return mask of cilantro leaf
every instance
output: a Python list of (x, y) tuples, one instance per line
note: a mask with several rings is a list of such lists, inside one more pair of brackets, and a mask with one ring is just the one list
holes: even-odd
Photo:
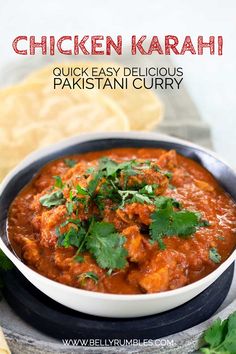
[(96, 283), (98, 282), (99, 278), (97, 274), (91, 271), (88, 272), (84, 273), (83, 273), (79, 275), (79, 279), (80, 278), (82, 282), (86, 279), (91, 279)]
[(165, 171), (164, 174), (169, 180), (171, 180), (173, 176), (173, 173), (169, 171)]
[(150, 232), (152, 239), (157, 241), (161, 249), (165, 248), (161, 240), (163, 236), (171, 236), (188, 237), (196, 232), (197, 228), (201, 226), (201, 221), (199, 213), (186, 210), (175, 211), (173, 207), (174, 207), (176, 201), (170, 198), (166, 199), (163, 198), (158, 200), (159, 209), (152, 213), (151, 216), (152, 221), (150, 225)]
[(105, 171), (106, 173), (106, 177), (114, 176), (117, 172), (122, 170), (130, 168), (134, 162), (133, 160), (126, 161), (121, 163), (118, 163), (110, 158), (104, 157), (99, 160), (99, 170), (101, 171)]
[(71, 215), (73, 213), (74, 207), (74, 203), (72, 202), (66, 202), (66, 207), (68, 215)]
[(117, 233), (113, 224), (105, 222), (95, 222), (92, 226), (86, 240), (86, 246), (89, 251), (95, 258), (98, 264), (101, 268), (116, 269), (120, 269), (124, 268), (127, 262), (126, 258), (127, 256), (127, 252), (123, 245), (125, 242), (125, 237)]
[(67, 166), (71, 168), (75, 166), (77, 162), (76, 161), (72, 159), (66, 158), (64, 161), (64, 162)]
[(228, 353), (236, 353), (236, 312), (235, 312), (229, 316), (228, 321), (228, 333), (226, 334), (225, 339), (223, 345), (224, 348), (230, 352)]
[(58, 246), (65, 247), (67, 248), (71, 246), (74, 246), (79, 248), (83, 240), (85, 235), (86, 235), (86, 232), (83, 227), (78, 230), (78, 229), (74, 227), (70, 227), (70, 229), (66, 232), (62, 234), (59, 235), (58, 240)]
[(215, 263), (219, 263), (221, 262), (221, 258), (220, 254), (219, 254), (217, 249), (213, 247), (214, 248), (210, 248), (209, 251), (209, 258)]
[(100, 170), (99, 172), (95, 173), (95, 174), (92, 180), (91, 179), (88, 185), (88, 188), (87, 189), (90, 196), (93, 197), (98, 185), (100, 180), (102, 176), (102, 174)]
[(222, 321), (219, 319), (215, 320), (209, 328), (204, 332), (203, 337), (205, 344), (204, 346), (200, 348), (201, 352), (207, 354), (236, 354), (236, 311), (228, 317), (229, 318)]
[(66, 201), (62, 192), (63, 191), (57, 190), (59, 191), (54, 192), (51, 194), (46, 194), (42, 196), (39, 200), (41, 204), (42, 205), (48, 208), (55, 207), (53, 206), (58, 206), (65, 203), (65, 201)]
[(106, 176), (108, 177), (113, 175), (118, 171), (119, 167), (118, 168), (119, 164), (118, 163), (108, 158), (104, 157), (99, 160), (99, 170), (104, 170), (106, 172)]
[(173, 235), (177, 234), (177, 235), (182, 237), (189, 236), (196, 232), (196, 230), (199, 225), (199, 219), (198, 215), (194, 212), (193, 212), (186, 210), (180, 210), (182, 211), (174, 212), (171, 217), (172, 219), (171, 227), (168, 231), (168, 235)]
[(224, 327), (226, 326), (227, 322), (228, 321), (221, 321), (220, 319), (216, 319), (211, 326), (211, 327), (206, 330), (204, 336), (205, 341), (212, 347), (216, 347), (217, 346), (223, 341), (224, 337)]
[(80, 255), (76, 255), (74, 258), (75, 261), (79, 263), (85, 262), (84, 261), (84, 257)]
[(54, 187), (56, 187), (60, 189), (63, 189), (64, 187), (64, 182), (63, 184), (62, 180), (60, 176), (54, 176), (52, 177), (56, 180), (55, 181)]
[(77, 185), (76, 188), (78, 194), (84, 195), (88, 195), (88, 191), (83, 187), (79, 185)]
[(143, 203), (152, 204), (152, 200), (147, 196), (137, 192), (137, 194), (136, 192), (130, 201), (130, 203), (135, 203), (135, 202), (143, 204)]
[(94, 167), (90, 167), (84, 172), (87, 174), (91, 174), (95, 172), (95, 168)]
[(0, 270), (4, 270), (5, 271), (13, 269), (14, 265), (13, 264), (10, 260), (4, 253), (0, 248)]
[(167, 204), (167, 203), (171, 203), (174, 207), (179, 208), (181, 208), (181, 203), (176, 200), (176, 199), (165, 196), (158, 196), (157, 198), (156, 196), (154, 203), (156, 207), (160, 208), (164, 208)]
[[(1, 271), (7, 271), (13, 269), (14, 267), (13, 263), (11, 262), (1, 249), (0, 250), (0, 289), (4, 288), (4, 281), (1, 276)], [(0, 302), (2, 298), (0, 293), (0, 300)]]

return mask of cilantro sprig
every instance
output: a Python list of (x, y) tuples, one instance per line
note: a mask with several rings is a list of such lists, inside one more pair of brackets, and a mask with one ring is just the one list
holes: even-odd
[(50, 194), (46, 194), (42, 196), (39, 200), (42, 206), (44, 206), (48, 208), (51, 208), (55, 206), (58, 206), (65, 203), (66, 201), (66, 199), (65, 199), (62, 191), (60, 190), (58, 190)]
[(128, 254), (126, 249), (123, 246), (125, 242), (126, 238), (117, 233), (113, 224), (105, 222), (95, 222), (92, 226), (86, 240), (86, 246), (88, 250), (95, 258), (99, 266), (104, 269), (120, 269), (124, 268), (127, 262), (126, 258)]
[(58, 241), (58, 246), (65, 247), (73, 246), (78, 248), (77, 249), (75, 260), (81, 262), (81, 257), (78, 258), (83, 252), (88, 251), (93, 256), (100, 267), (104, 269), (123, 269), (127, 262), (127, 252), (124, 247), (125, 237), (116, 232), (114, 225), (111, 223), (95, 221), (93, 217), (87, 223), (76, 220), (70, 219), (61, 225), (63, 227), (71, 223), (75, 224), (70, 227), (68, 231), (61, 234), (59, 229), (57, 229)]
[(151, 214), (152, 221), (150, 225), (150, 233), (152, 240), (157, 241), (159, 245), (160, 249), (165, 249), (165, 245), (163, 241), (163, 237), (168, 236), (178, 236), (183, 238), (187, 238), (196, 232), (198, 227), (205, 226), (200, 214), (196, 212), (185, 210), (174, 209), (176, 208), (180, 208), (180, 204), (171, 198), (165, 197), (159, 197), (160, 199), (157, 198), (156, 201), (157, 210)]
[(81, 285), (84, 285), (85, 284), (85, 280), (87, 279), (91, 279), (92, 280), (97, 284), (99, 280), (99, 278), (97, 274), (91, 271), (89, 271), (85, 273), (81, 273), (78, 277), (81, 283)]
[(14, 267), (12, 262), (10, 260), (4, 253), (0, 248), (0, 272), (1, 270), (5, 271), (10, 270)]
[(71, 168), (75, 166), (77, 162), (76, 161), (72, 159), (66, 158), (64, 161), (64, 162), (67, 166)]
[[(3, 271), (7, 271), (13, 269), (14, 267), (14, 265), (13, 264), (3, 252), (0, 248), (0, 289), (4, 287), (4, 282), (1, 276), (1, 272)], [(1, 300), (1, 296), (0, 298)]]
[(65, 185), (62, 180), (60, 176), (53, 176), (53, 177), (55, 180), (54, 187), (56, 187), (60, 189), (63, 189)]
[(236, 354), (236, 311), (228, 317), (229, 318), (224, 320), (216, 319), (208, 329), (204, 333), (203, 338), (205, 343), (203, 347), (200, 348), (200, 351), (205, 354)]
[[(150, 242), (158, 242), (160, 249), (165, 249), (163, 238), (167, 236), (177, 236), (185, 238), (189, 237), (196, 232), (199, 227), (208, 226), (208, 222), (202, 219), (200, 213), (183, 209), (181, 203), (174, 199), (167, 196), (161, 196), (155, 195), (159, 184), (146, 184), (141, 180), (140, 183), (138, 178), (133, 180), (130, 188), (129, 177), (142, 174), (145, 175), (145, 170), (153, 169), (154, 172), (158, 171), (170, 180), (173, 176), (170, 172), (161, 170), (158, 166), (151, 161), (140, 161), (130, 160), (119, 163), (109, 158), (104, 157), (99, 160), (98, 166), (89, 168), (85, 173), (83, 177), (92, 176), (86, 186), (78, 184), (73, 186), (68, 184), (69, 192), (69, 197), (65, 198), (63, 192), (65, 185), (60, 176), (55, 176), (54, 190), (40, 198), (40, 203), (47, 208), (57, 207), (58, 205), (65, 204), (68, 218), (56, 231), (58, 238), (58, 247), (76, 247), (77, 249), (74, 260), (78, 262), (83, 262), (83, 253), (88, 252), (93, 256), (100, 267), (110, 271), (124, 268), (127, 262), (127, 251), (124, 246), (126, 238), (117, 232), (113, 224), (102, 221), (103, 219), (103, 212), (107, 204), (113, 209), (124, 208), (126, 204), (133, 203), (149, 204), (154, 206), (155, 210), (151, 215), (151, 222), (149, 232), (151, 238)], [(88, 214), (84, 221), (78, 220), (79, 209), (82, 205), (83, 211)], [(215, 250), (211, 249), (209, 255), (210, 258), (216, 262), (220, 259)], [(89, 210), (93, 210), (94, 217), (89, 218)], [(61, 228), (66, 227), (66, 231), (61, 233)]]
[(209, 257), (215, 264), (216, 262), (216, 264), (221, 262), (221, 256), (218, 251), (217, 248), (213, 247), (214, 248), (210, 248), (209, 251)]

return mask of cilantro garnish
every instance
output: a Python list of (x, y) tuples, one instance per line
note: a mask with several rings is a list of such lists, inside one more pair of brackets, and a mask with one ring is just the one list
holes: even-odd
[(50, 194), (46, 194), (42, 196), (39, 200), (41, 204), (42, 205), (48, 208), (55, 207), (53, 206), (58, 206), (65, 203), (66, 200), (65, 199), (63, 194), (61, 190), (59, 190)]
[(77, 162), (75, 160), (66, 158), (64, 161), (64, 162), (67, 166), (71, 168), (75, 166)]
[(89, 182), (87, 190), (89, 195), (91, 196), (89, 197), (93, 197), (94, 195), (101, 178), (102, 178), (103, 175), (101, 171), (98, 171), (98, 172), (94, 174), (93, 179)]
[(9, 259), (0, 248), (0, 272), (1, 270), (5, 271), (10, 270), (15, 266), (13, 264)]
[(58, 229), (58, 236), (59, 234), (58, 241), (58, 246), (66, 247), (74, 246), (78, 248), (80, 247), (83, 241), (86, 234), (86, 232), (83, 227), (79, 227), (79, 228), (71, 226), (68, 231), (62, 234), (61, 234)]
[(176, 206), (176, 201), (170, 198), (164, 197), (159, 197), (162, 199), (156, 200), (156, 204), (159, 207), (151, 216), (152, 221), (150, 225), (150, 234), (152, 239), (157, 241), (161, 249), (165, 248), (162, 238), (166, 236), (177, 236), (185, 238), (189, 237), (197, 231), (197, 228), (202, 226), (201, 216), (198, 212), (194, 212), (186, 210), (174, 210), (174, 206)]
[[(7, 271), (13, 269), (14, 265), (13, 264), (7, 257), (0, 248), (0, 274), (2, 270), (3, 271)], [(0, 289), (4, 287), (4, 282), (1, 276), (1, 273), (0, 275)], [(1, 301), (1, 297), (0, 295), (0, 299)]]
[(54, 187), (56, 187), (60, 189), (63, 189), (65, 185), (64, 184), (62, 181), (61, 177), (59, 176), (54, 176), (52, 177), (56, 180), (55, 181)]
[(165, 196), (158, 196), (157, 198), (156, 196), (154, 203), (155, 205), (158, 209), (167, 207), (168, 202), (169, 203), (174, 207), (180, 209), (182, 206), (180, 202), (173, 198), (172, 198)]
[(104, 269), (122, 269), (126, 264), (127, 251), (123, 246), (125, 242), (125, 237), (117, 233), (113, 224), (105, 222), (95, 222), (93, 218), (86, 223), (85, 223), (75, 219), (70, 219), (60, 225), (63, 227), (72, 222), (75, 226), (71, 226), (67, 232), (61, 234), (59, 229), (57, 229), (58, 242), (58, 246), (63, 247), (73, 246), (78, 248), (77, 249), (75, 260), (81, 262), (80, 253), (88, 250), (96, 260), (99, 266)]
[(99, 278), (97, 274), (91, 271), (85, 273), (83, 273), (79, 275), (79, 277), (81, 281), (81, 283), (84, 283), (85, 279), (91, 279), (96, 283), (98, 282)]
[[(91, 167), (89, 170), (91, 174), (91, 178), (87, 186), (76, 185), (69, 190), (69, 199), (66, 201), (62, 192), (64, 185), (60, 176), (54, 176), (55, 180), (55, 187), (60, 189), (51, 194), (47, 194), (39, 199), (41, 204), (50, 208), (51, 207), (66, 203), (67, 214), (70, 218), (68, 219), (57, 228), (58, 246), (63, 247), (76, 247), (77, 249), (74, 260), (78, 262), (83, 262), (83, 253), (88, 252), (93, 256), (100, 267), (106, 269), (110, 272), (115, 269), (120, 269), (124, 268), (127, 262), (127, 251), (124, 247), (126, 238), (117, 232), (113, 224), (101, 221), (103, 217), (102, 213), (107, 205), (111, 205), (112, 209), (122, 208), (129, 203), (151, 204), (155, 207), (155, 211), (151, 215), (151, 221), (149, 232), (151, 237), (150, 242), (158, 242), (160, 249), (164, 249), (165, 245), (163, 239), (166, 236), (176, 236), (187, 238), (196, 232), (198, 227), (209, 226), (208, 222), (202, 219), (200, 213), (183, 209), (181, 203), (174, 199), (166, 196), (157, 196), (156, 191), (159, 184), (151, 184), (147, 185), (137, 179), (137, 183), (132, 184), (132, 190), (128, 188), (128, 177), (144, 173), (144, 169), (150, 169), (157, 170), (165, 175), (170, 179), (172, 175), (167, 171), (161, 171), (159, 167), (155, 165), (150, 161), (146, 161), (138, 162), (134, 160), (125, 161), (120, 163), (105, 157), (99, 160), (98, 167)], [(88, 213), (89, 208), (97, 207), (100, 213), (97, 215), (97, 209), (95, 209), (96, 219), (93, 217), (84, 221), (77, 219), (72, 219), (72, 214), (77, 217), (79, 214), (78, 204), (83, 205), (85, 213)], [(61, 233), (60, 228), (68, 225), (66, 232)], [(106, 204), (110, 200), (112, 204)]]
[(216, 235), (216, 238), (219, 240), (224, 241), (225, 240), (224, 236), (220, 235)]
[(84, 257), (81, 255), (76, 255), (74, 258), (75, 261), (79, 263), (83, 263), (84, 261)]
[(171, 180), (173, 176), (173, 173), (169, 171), (165, 171), (164, 174), (169, 180)]
[(113, 269), (123, 269), (127, 262), (126, 258), (127, 256), (127, 250), (122, 246), (125, 242), (126, 238), (117, 233), (113, 224), (105, 222), (95, 222), (92, 226), (89, 234), (86, 241), (86, 247), (95, 258), (99, 266), (104, 269), (106, 268)]
[(79, 185), (77, 185), (76, 188), (78, 194), (84, 195), (88, 195), (88, 191), (84, 188)]
[(138, 191), (128, 190), (122, 191), (124, 190), (119, 190), (118, 193), (120, 194), (121, 198), (121, 203), (119, 207), (122, 208), (123, 208), (125, 203), (139, 203), (144, 204), (142, 203), (152, 204), (152, 200), (145, 194), (142, 194), (142, 193)]
[(120, 163), (118, 163), (115, 161), (106, 157), (102, 158), (101, 158), (99, 162), (99, 169), (100, 171), (104, 171), (106, 175), (106, 177), (114, 176), (116, 173), (121, 171), (122, 170), (127, 170), (125, 171), (131, 170), (134, 165), (137, 164), (135, 160), (131, 160)]
[(216, 262), (216, 264), (221, 262), (221, 255), (219, 254), (217, 249), (213, 247), (214, 248), (210, 248), (209, 251), (209, 257), (215, 264)]
[(228, 319), (223, 320), (223, 321), (219, 319), (215, 320), (212, 324), (204, 333), (203, 338), (206, 344), (199, 350), (205, 354), (236, 354), (236, 311), (228, 317)]
[(74, 203), (72, 202), (66, 202), (66, 207), (68, 215), (71, 215), (73, 213), (74, 207)]

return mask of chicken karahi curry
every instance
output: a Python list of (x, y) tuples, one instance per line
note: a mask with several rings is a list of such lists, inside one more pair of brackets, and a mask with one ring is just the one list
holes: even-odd
[(11, 245), (23, 262), (37, 272), (53, 280), (70, 286), (92, 291), (120, 294), (137, 294), (160, 292), (178, 288), (201, 279), (219, 266), (234, 250), (236, 243), (236, 205), (209, 172), (196, 162), (180, 155), (173, 150), (146, 148), (122, 148), (70, 156), (54, 161), (44, 166), (28, 185), (20, 192), (11, 205), (8, 220), (8, 232)]

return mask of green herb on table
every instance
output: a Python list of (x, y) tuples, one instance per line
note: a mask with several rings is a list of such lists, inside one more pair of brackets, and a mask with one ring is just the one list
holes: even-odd
[(5, 271), (10, 270), (15, 266), (13, 264), (9, 259), (0, 248), (0, 272), (1, 270)]
[(200, 348), (200, 351), (205, 354), (236, 354), (236, 311), (230, 315), (227, 319), (222, 321), (219, 319), (215, 320), (212, 324), (204, 333), (203, 337), (205, 344), (204, 346)]
[[(0, 289), (4, 287), (4, 282), (1, 276), (1, 272), (3, 271), (7, 271), (13, 269), (14, 267), (13, 263), (11, 262), (3, 252), (0, 248)], [(1, 297), (0, 295), (0, 299), (1, 301)]]

